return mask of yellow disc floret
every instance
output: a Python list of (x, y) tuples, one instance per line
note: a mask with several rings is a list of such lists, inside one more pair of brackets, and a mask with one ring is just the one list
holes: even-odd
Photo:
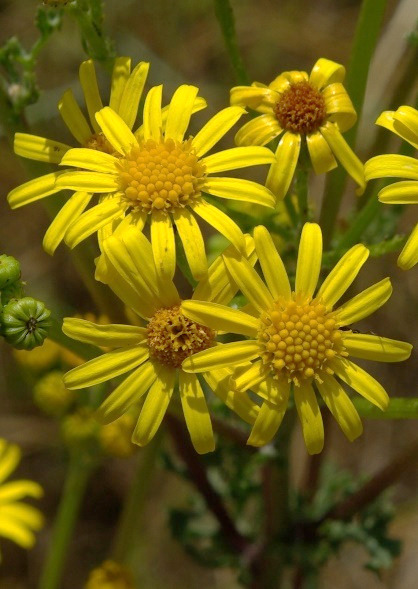
[(261, 324), (258, 336), (262, 349), (261, 356), (265, 365), (269, 365), (275, 378), (283, 376), (298, 386), (304, 381), (310, 381), (314, 379), (321, 381), (321, 373), (324, 371), (329, 373), (333, 372), (327, 363), (336, 356), (346, 356), (344, 349), (341, 332), (338, 328), (336, 318), (332, 312), (327, 312), (326, 307), (319, 299), (307, 299), (293, 293), (291, 301), (281, 297), (275, 303), (273, 309), (261, 315)]
[(302, 81), (291, 85), (281, 96), (274, 108), (274, 112), (281, 127), (285, 130), (297, 133), (308, 134), (316, 131), (324, 121), (326, 117), (326, 110), (325, 101), (323, 95), (307, 81)]
[(160, 142), (150, 139), (134, 149), (120, 160), (120, 186), (123, 194), (122, 198), (135, 210), (142, 212), (150, 212), (157, 210), (168, 212), (184, 207), (199, 198), (201, 193), (201, 187), (205, 174), (205, 168), (193, 151), (191, 141), (175, 142), (172, 138)]
[(211, 346), (215, 336), (214, 331), (191, 320), (184, 316), (179, 305), (171, 307), (159, 309), (151, 319), (147, 327), (148, 345), (150, 352), (150, 356), (154, 359), (170, 367), (180, 367), (184, 359)]

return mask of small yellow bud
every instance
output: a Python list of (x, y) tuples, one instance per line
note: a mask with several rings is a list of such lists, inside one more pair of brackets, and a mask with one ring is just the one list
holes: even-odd
[(129, 457), (138, 448), (131, 441), (132, 434), (135, 424), (134, 418), (129, 414), (124, 414), (117, 420), (107, 425), (101, 427), (99, 435), (100, 444), (104, 452), (109, 455), (121, 458)]
[(76, 412), (65, 417), (61, 425), (62, 433), (65, 444), (69, 447), (83, 446), (89, 444), (97, 442), (100, 426), (95, 419), (93, 415), (93, 410), (84, 406)]
[(121, 565), (111, 560), (106, 560), (102, 565), (91, 571), (89, 578), (85, 586), (85, 589), (135, 589), (133, 577), (130, 571)]
[(45, 413), (52, 416), (60, 416), (64, 415), (74, 400), (75, 396), (74, 392), (67, 389), (63, 382), (63, 373), (59, 371), (52, 371), (40, 379), (36, 384), (34, 388), (34, 403)]

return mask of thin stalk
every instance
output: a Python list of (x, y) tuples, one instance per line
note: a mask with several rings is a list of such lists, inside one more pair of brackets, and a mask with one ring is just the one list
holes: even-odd
[[(360, 118), (362, 112), (367, 80), (371, 59), (375, 49), (383, 20), (387, 0), (363, 0), (358, 20), (345, 83), (346, 89)], [(339, 166), (337, 170), (330, 173), (327, 179), (320, 217), (320, 224), (322, 228), (323, 238), (325, 248), (330, 244), (338, 215), (347, 177), (343, 168)], [(345, 138), (351, 146), (355, 145), (357, 125), (345, 134)]]
[(229, 0), (214, 0), (215, 13), (220, 26), (229, 58), (234, 71), (237, 84), (248, 85), (250, 80), (245, 67), (239, 50), (236, 33), (234, 16), (232, 8)]
[(69, 546), (85, 492), (89, 478), (94, 467), (94, 463), (83, 454), (74, 453), (70, 459), (63, 491), (55, 520), (51, 539), (49, 545), (49, 549), (39, 583), (39, 589), (59, 589), (62, 585), (61, 581)]
[(141, 534), (140, 527), (140, 523), (146, 504), (146, 498), (152, 481), (152, 477), (163, 437), (161, 427), (153, 440), (143, 449), (139, 452), (135, 474), (127, 499), (125, 501), (122, 513), (119, 522), (111, 557), (118, 562), (129, 566), (133, 564), (134, 557), (137, 541)]
[(308, 205), (309, 189), (308, 180), (309, 168), (308, 163), (306, 157), (302, 156), (299, 164), (297, 167), (295, 177), (294, 188), (296, 192), (298, 201), (299, 217), (301, 224), (308, 220)]
[(376, 407), (366, 400), (361, 398), (354, 398), (353, 402), (360, 415), (365, 418), (382, 420), (405, 419), (418, 419), (418, 398), (392, 398), (387, 409), (383, 411)]

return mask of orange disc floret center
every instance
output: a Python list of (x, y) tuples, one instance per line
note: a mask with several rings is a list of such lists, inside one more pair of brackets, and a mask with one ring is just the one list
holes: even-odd
[(302, 81), (291, 85), (280, 97), (274, 108), (274, 112), (279, 123), (282, 128), (295, 133), (308, 134), (316, 131), (324, 121), (326, 117), (326, 109), (325, 100), (322, 94), (307, 81)]
[(120, 157), (106, 138), (102, 132), (93, 134), (86, 142), (85, 145), (86, 148), (91, 149), (102, 152), (119, 157)]
[(149, 321), (147, 329), (148, 347), (152, 358), (168, 366), (178, 368), (186, 358), (200, 351), (207, 349), (212, 345), (215, 335), (214, 331), (191, 320), (184, 316), (179, 305), (171, 307), (159, 309)]
[(149, 139), (139, 146), (133, 148), (131, 152), (120, 160), (119, 176), (122, 198), (135, 210), (143, 212), (151, 212), (155, 209), (169, 213), (176, 209), (185, 207), (200, 197), (202, 184), (205, 176), (205, 167), (193, 151), (191, 141), (177, 142), (171, 139), (159, 142)]
[(304, 382), (314, 379), (321, 381), (321, 372), (325, 371), (329, 373), (333, 372), (327, 363), (337, 356), (346, 356), (341, 332), (338, 327), (334, 313), (326, 311), (326, 306), (318, 299), (307, 299), (293, 293), (291, 300), (287, 300), (282, 297), (276, 301), (273, 308), (261, 316), (261, 324), (258, 336), (262, 351), (261, 356), (264, 364), (269, 365), (276, 379), (283, 376), (298, 386)]

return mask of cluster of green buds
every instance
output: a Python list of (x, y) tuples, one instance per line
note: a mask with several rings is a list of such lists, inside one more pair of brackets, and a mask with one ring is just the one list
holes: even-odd
[(44, 303), (31, 297), (24, 296), (24, 284), (21, 280), (21, 273), (20, 264), (14, 257), (3, 254), (0, 257), (0, 300), (1, 304), (0, 317), (0, 334), (9, 344), (18, 349), (30, 350), (43, 344), (50, 326), (50, 311), (45, 307)]

